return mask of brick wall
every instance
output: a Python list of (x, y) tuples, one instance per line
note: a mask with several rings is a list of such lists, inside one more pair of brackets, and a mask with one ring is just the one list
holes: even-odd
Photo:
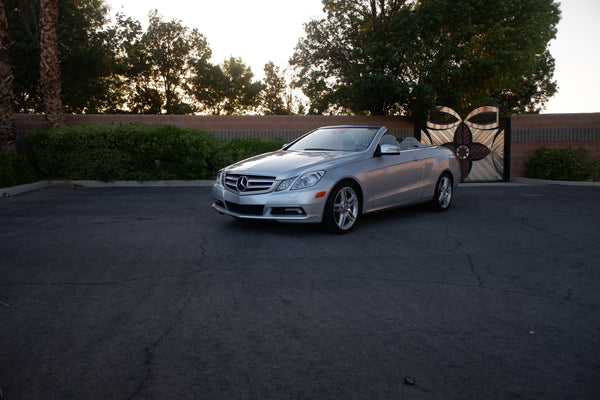
[(511, 179), (524, 176), (525, 162), (533, 153), (536, 149), (543, 146), (549, 148), (560, 148), (570, 146), (587, 148), (596, 159), (600, 160), (600, 113), (590, 113), (586, 114), (552, 114), (530, 115), (519, 115), (511, 117)]
[[(399, 137), (413, 136), (413, 123), (402, 117), (333, 116), (204, 116), (182, 115), (110, 115), (65, 115), (65, 125), (120, 123), (131, 123), (136, 122), (154, 124), (167, 124), (206, 131), (219, 139), (226, 139), (236, 137), (282, 138), (286, 140), (291, 140), (312, 129), (323, 126), (334, 125), (384, 125)], [(20, 114), (16, 116), (17, 131), (21, 136), (46, 126), (43, 115), (31, 114)]]

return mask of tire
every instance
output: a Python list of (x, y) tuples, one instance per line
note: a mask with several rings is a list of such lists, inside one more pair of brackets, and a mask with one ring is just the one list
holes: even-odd
[(323, 225), (328, 231), (339, 234), (348, 233), (353, 229), (357, 222), (361, 209), (361, 202), (360, 191), (355, 183), (348, 181), (342, 181), (333, 188), (325, 206), (323, 218)]
[(435, 192), (430, 204), (432, 209), (436, 211), (446, 211), (450, 206), (452, 202), (453, 196), (453, 183), (451, 175), (447, 173), (443, 173), (440, 177), (437, 182)]

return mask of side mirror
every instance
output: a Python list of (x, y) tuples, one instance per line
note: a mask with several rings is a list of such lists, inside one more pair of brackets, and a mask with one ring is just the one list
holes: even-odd
[(400, 147), (396, 145), (386, 144), (381, 144), (380, 147), (380, 152), (379, 150), (380, 155), (395, 155), (400, 154)]

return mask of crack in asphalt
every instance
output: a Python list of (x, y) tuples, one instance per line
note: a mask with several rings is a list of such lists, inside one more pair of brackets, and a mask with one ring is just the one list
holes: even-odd
[[(409, 283), (429, 285), (437, 285), (475, 289), (481, 289), (489, 291), (514, 295), (533, 297), (541, 298), (554, 301), (565, 301), (579, 306), (585, 308), (596, 310), (600, 310), (600, 305), (586, 303), (575, 300), (569, 297), (554, 296), (531, 292), (491, 287), (483, 284), (483, 280), (477, 272), (475, 272), (475, 278), (480, 277), (476, 283), (470, 283), (452, 282), (445, 280), (407, 279), (358, 275), (349, 275), (329, 273), (311, 273), (311, 276), (321, 275), (331, 278), (366, 281), (373, 281), (397, 283)], [(258, 268), (204, 268), (201, 272), (252, 272), (290, 274), (299, 275), (305, 275), (307, 271), (298, 271), (280, 270), (269, 268), (264, 269)]]
[[(470, 271), (476, 282), (472, 283), (452, 282), (445, 280), (408, 279), (358, 275), (350, 275), (327, 273), (319, 273), (318, 275), (326, 276), (332, 278), (399, 283), (410, 283), (430, 285), (440, 285), (444, 286), (482, 289), (494, 292), (533, 297), (544, 298), (550, 300), (562, 300), (586, 308), (594, 310), (600, 309), (599, 305), (578, 301), (572, 298), (572, 291), (566, 296), (561, 297), (546, 295), (538, 293), (493, 287), (488, 286), (484, 284), (482, 275), (476, 271), (476, 264), (470, 255), (464, 254), (468, 258)], [(257, 268), (211, 268), (202, 267), (202, 259), (196, 263), (201, 267), (181, 274), (153, 275), (115, 281), (95, 282), (15, 282), (0, 284), (0, 287), (23, 286), (29, 285), (36, 286), (87, 286), (91, 287), (114, 286), (144, 280), (160, 280), (170, 278), (178, 278), (194, 276), (209, 272), (250, 272), (271, 273), (304, 275), (307, 271), (297, 271)], [(203, 257), (206, 257), (204, 251)], [(314, 276), (318, 274), (311, 274)]]
[(68, 281), (43, 282), (37, 281), (25, 282), (19, 281), (0, 284), (0, 287), (21, 286), (88, 286), (92, 287), (113, 286), (147, 280), (160, 280), (170, 278), (177, 278), (186, 277), (202, 273), (205, 269), (195, 269), (179, 274), (173, 274), (153, 275), (143, 276), (120, 280), (95, 282), (96, 281), (84, 281), (80, 282)]
[[(462, 252), (457, 255), (464, 255), (467, 259), (469, 267), (471, 274), (475, 279), (478, 287), (484, 287), (483, 283), (483, 279), (481, 275), (477, 272), (476, 268), (477, 268), (476, 264), (471, 255), (465, 252)], [(455, 253), (464, 246), (462, 242), (458, 241), (454, 248), (449, 251)], [(449, 240), (452, 236), (447, 233), (447, 237)]]
[[(138, 396), (143, 389), (147, 382), (151, 380), (154, 374), (153, 371), (154, 352), (171, 333), (181, 321), (184, 313), (190, 305), (195, 294), (196, 290), (193, 290), (191, 294), (190, 294), (177, 312), (173, 320), (151, 345), (145, 348), (145, 356), (144, 365), (146, 372), (132, 395), (127, 398), (131, 400)], [(197, 281), (194, 283), (197, 290)]]
[[(194, 280), (192, 290), (175, 315), (175, 316), (171, 322), (151, 344), (151, 345), (145, 348), (145, 355), (144, 366), (146, 370), (144, 375), (136, 387), (134, 392), (127, 398), (130, 400), (136, 398), (141, 392), (154, 375), (153, 369), (154, 353), (156, 350), (173, 331), (178, 326), (182, 319), (184, 314), (187, 310), (192, 302), (193, 298), (198, 291), (198, 281)], [(198, 246), (200, 249), (200, 256), (196, 263), (200, 266), (207, 260), (207, 240), (203, 235)], [(191, 273), (186, 276), (192, 275)]]
[(481, 275), (476, 271), (476, 265), (474, 261), (470, 255), (469, 254), (465, 254), (469, 263), (470, 269), (472, 274), (476, 279), (478, 288), (479, 287), (484, 287)]
[(443, 233), (445, 237), (445, 239), (451, 239), (452, 237), (449, 231), (450, 227), (449, 225), (446, 225), (444, 229)]
[(598, 253), (598, 247), (592, 247), (588, 246), (583, 243), (573, 240), (568, 237), (564, 236), (559, 233), (543, 228), (533, 223), (526, 217), (515, 214), (514, 211), (508, 208), (505, 208), (505, 212), (523, 226), (533, 231), (543, 232), (544, 233), (555, 237), (567, 243), (572, 246), (574, 246)]
[[(475, 279), (477, 284), (454, 283), (445, 281), (428, 281), (432, 284), (439, 284), (451, 286), (457, 286), (479, 288), (495, 292), (499, 292), (514, 295), (518, 295), (542, 298), (554, 301), (565, 301), (583, 308), (594, 310), (600, 309), (600, 305), (582, 302), (577, 300), (572, 297), (573, 291), (571, 288), (566, 296), (553, 296), (530, 292), (507, 289), (496, 288), (485, 285), (483, 277), (477, 270), (477, 264), (471, 255), (465, 252), (458, 252), (463, 247), (463, 243), (459, 241), (449, 252), (459, 255), (463, 255), (467, 258), (469, 267), (471, 274)], [(519, 219), (521, 224), (531, 229), (535, 229), (562, 238), (561, 236), (528, 223), (528, 221), (524, 218), (511, 214), (512, 217)], [(449, 234), (448, 225), (444, 230), (447, 240), (453, 237)], [(411, 280), (405, 282), (420, 283), (426, 283), (428, 282)], [(575, 243), (564, 238), (567, 242), (574, 244)]]
[(468, 336), (474, 336), (478, 335), (483, 336), (498, 337), (495, 335), (489, 335), (489, 332), (484, 330), (468, 331), (457, 331), (438, 329), (424, 329), (414, 328), (412, 329), (407, 329), (399, 331), (394, 332), (393, 335), (396, 336), (412, 333), (426, 334), (431, 335), (445, 335)]
[[(146, 371), (140, 382), (137, 386), (134, 392), (128, 399), (133, 399), (138, 396), (145, 386), (152, 378), (154, 374), (153, 370), (154, 352), (171, 333), (181, 321), (184, 313), (192, 302), (192, 299), (196, 292), (195, 289), (187, 298), (176, 314), (173, 320), (151, 345), (145, 348), (145, 355), (144, 366)], [(198, 285), (195, 283), (196, 289)]]

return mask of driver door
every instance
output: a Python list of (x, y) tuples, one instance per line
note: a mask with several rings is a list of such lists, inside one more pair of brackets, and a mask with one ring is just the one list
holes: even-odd
[(424, 160), (419, 157), (419, 149), (402, 150), (399, 154), (386, 154), (373, 157), (369, 163), (369, 167), (367, 172), (369, 185), (369, 192), (366, 205), (369, 211), (390, 207), (410, 204), (418, 202), (423, 176), (423, 166)]

